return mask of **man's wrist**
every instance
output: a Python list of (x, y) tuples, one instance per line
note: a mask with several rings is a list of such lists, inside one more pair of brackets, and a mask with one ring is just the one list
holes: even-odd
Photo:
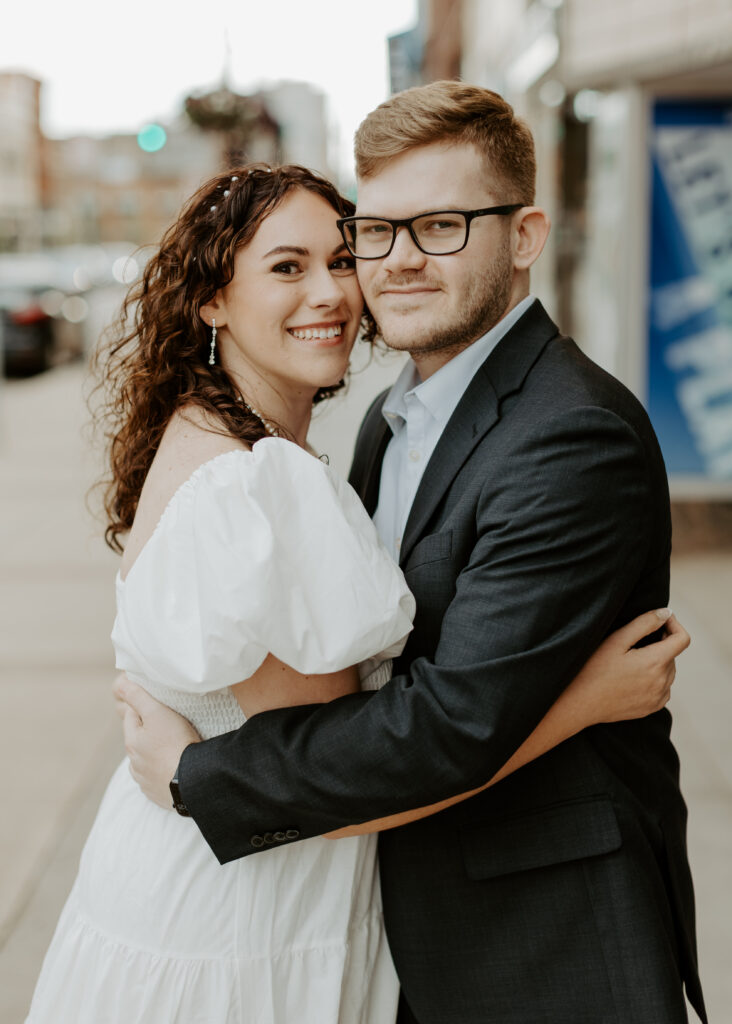
[(185, 817), (190, 817), (191, 815), (182, 797), (179, 784), (179, 778), (180, 764), (175, 771), (173, 779), (170, 782), (169, 786), (172, 799), (173, 807), (178, 814)]

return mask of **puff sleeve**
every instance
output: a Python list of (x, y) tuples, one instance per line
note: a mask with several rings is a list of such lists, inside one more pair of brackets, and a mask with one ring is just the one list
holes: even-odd
[(252, 676), (269, 653), (302, 673), (330, 673), (382, 653), (393, 655), (402, 649), (414, 615), (414, 601), (401, 573), (378, 538), (371, 521), (352, 488), (333, 471), (293, 443), (279, 438), (264, 438), (251, 449), (226, 452), (203, 464), (176, 492), (124, 581), (117, 579), (118, 609), (112, 636), (119, 668), (157, 684), (196, 693), (211, 692)]

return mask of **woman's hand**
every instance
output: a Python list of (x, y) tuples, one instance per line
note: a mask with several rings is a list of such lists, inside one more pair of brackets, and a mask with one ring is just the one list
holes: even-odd
[(117, 713), (122, 718), (125, 746), (129, 760), (130, 773), (147, 798), (166, 809), (173, 809), (169, 784), (175, 773), (184, 749), (191, 743), (200, 741), (200, 737), (190, 722), (152, 697), (148, 692), (121, 673), (115, 680), (113, 689)]
[[(690, 645), (690, 636), (668, 608), (643, 614), (609, 636), (586, 663), (567, 691), (585, 710), (587, 724), (619, 721), (644, 717), (663, 708), (668, 701), (675, 676), (675, 659)], [(663, 624), (666, 634), (662, 640), (637, 649), (634, 644), (659, 629)]]

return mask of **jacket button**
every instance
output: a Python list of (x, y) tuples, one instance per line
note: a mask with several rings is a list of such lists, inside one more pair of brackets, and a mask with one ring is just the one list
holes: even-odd
[(300, 834), (299, 830), (295, 829), (288, 829), (285, 834), (286, 839), (293, 840), (299, 838)]
[(270, 845), (274, 844), (275, 840), (273, 834), (270, 832), (266, 832), (263, 838), (265, 844)]
[(286, 837), (285, 833), (282, 831), (276, 831), (274, 834), (274, 840), (279, 843), (285, 841)]
[(264, 838), (260, 835), (255, 835), (250, 838), (250, 843), (253, 847), (257, 848), (261, 848), (265, 842)]

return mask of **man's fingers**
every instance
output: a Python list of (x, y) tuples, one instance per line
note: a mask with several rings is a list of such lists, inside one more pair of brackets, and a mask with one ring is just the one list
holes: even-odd
[(616, 634), (618, 643), (622, 644), (624, 650), (627, 651), (634, 647), (640, 640), (658, 630), (672, 619), (673, 614), (669, 608), (650, 611), (639, 616), (618, 630)]

